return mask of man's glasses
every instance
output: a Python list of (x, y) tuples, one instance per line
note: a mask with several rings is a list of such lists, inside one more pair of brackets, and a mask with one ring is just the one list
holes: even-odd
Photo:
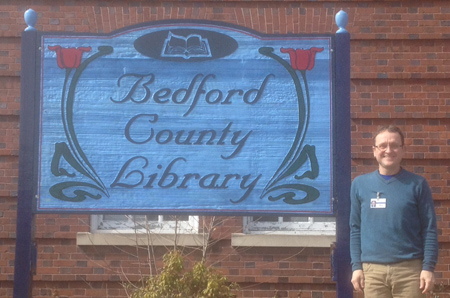
[(376, 148), (381, 151), (386, 151), (388, 147), (392, 150), (395, 151), (402, 147), (403, 147), (403, 145), (395, 144), (382, 144), (380, 145), (375, 145), (372, 147)]

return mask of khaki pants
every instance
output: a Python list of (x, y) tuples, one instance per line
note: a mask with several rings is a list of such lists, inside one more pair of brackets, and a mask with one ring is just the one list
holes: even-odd
[(420, 274), (422, 270), (422, 260), (413, 260), (390, 264), (385, 264), (363, 263), (363, 270), (365, 279), (364, 298), (422, 298), (427, 297), (421, 293), (420, 286)]

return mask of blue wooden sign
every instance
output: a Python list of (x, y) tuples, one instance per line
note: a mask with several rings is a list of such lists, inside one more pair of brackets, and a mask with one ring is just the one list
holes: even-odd
[(243, 29), (216, 23), (176, 21), (145, 24), (108, 35), (77, 35), (46, 33), (40, 34), (40, 100), (38, 181), (36, 212), (111, 212), (132, 213), (139, 212), (209, 214), (332, 214), (333, 169), (332, 134), (334, 72), (333, 49), (334, 35), (263, 35)]

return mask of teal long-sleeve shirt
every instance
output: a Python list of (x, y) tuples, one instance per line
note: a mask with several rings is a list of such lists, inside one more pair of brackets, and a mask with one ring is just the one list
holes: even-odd
[(350, 241), (351, 258), (353, 271), (361, 269), (364, 262), (386, 264), (416, 259), (423, 259), (423, 270), (434, 271), (438, 255), (438, 247), (436, 217), (430, 188), (425, 178), (402, 169), (400, 173), (387, 180), (380, 175), (378, 170), (355, 178), (351, 187)]

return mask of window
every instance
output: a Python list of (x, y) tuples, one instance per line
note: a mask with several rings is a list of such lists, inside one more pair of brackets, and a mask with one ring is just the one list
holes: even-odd
[(107, 215), (93, 215), (91, 218), (91, 233), (146, 233), (148, 232), (156, 234), (189, 234), (198, 233), (198, 216), (178, 215), (126, 215), (111, 214)]
[(77, 232), (77, 245), (82, 246), (145, 246), (151, 245), (158, 246), (188, 246), (193, 247), (202, 246), (204, 241), (203, 236), (198, 233), (199, 225), (198, 216), (186, 216), (180, 215), (176, 216), (166, 215), (133, 215), (106, 214), (102, 215), (91, 215), (91, 232)]
[(336, 223), (335, 217), (318, 217), (296, 216), (286, 216), (282, 217), (276, 216), (254, 216), (250, 217), (244, 217), (243, 222), (243, 233), (236, 233), (232, 234), (231, 242), (233, 247), (297, 247), (331, 247), (336, 240)]
[(295, 216), (286, 216), (282, 217), (272, 216), (255, 216), (251, 217), (244, 217), (244, 234), (278, 234), (301, 235), (335, 235), (336, 225), (335, 217), (317, 217)]

